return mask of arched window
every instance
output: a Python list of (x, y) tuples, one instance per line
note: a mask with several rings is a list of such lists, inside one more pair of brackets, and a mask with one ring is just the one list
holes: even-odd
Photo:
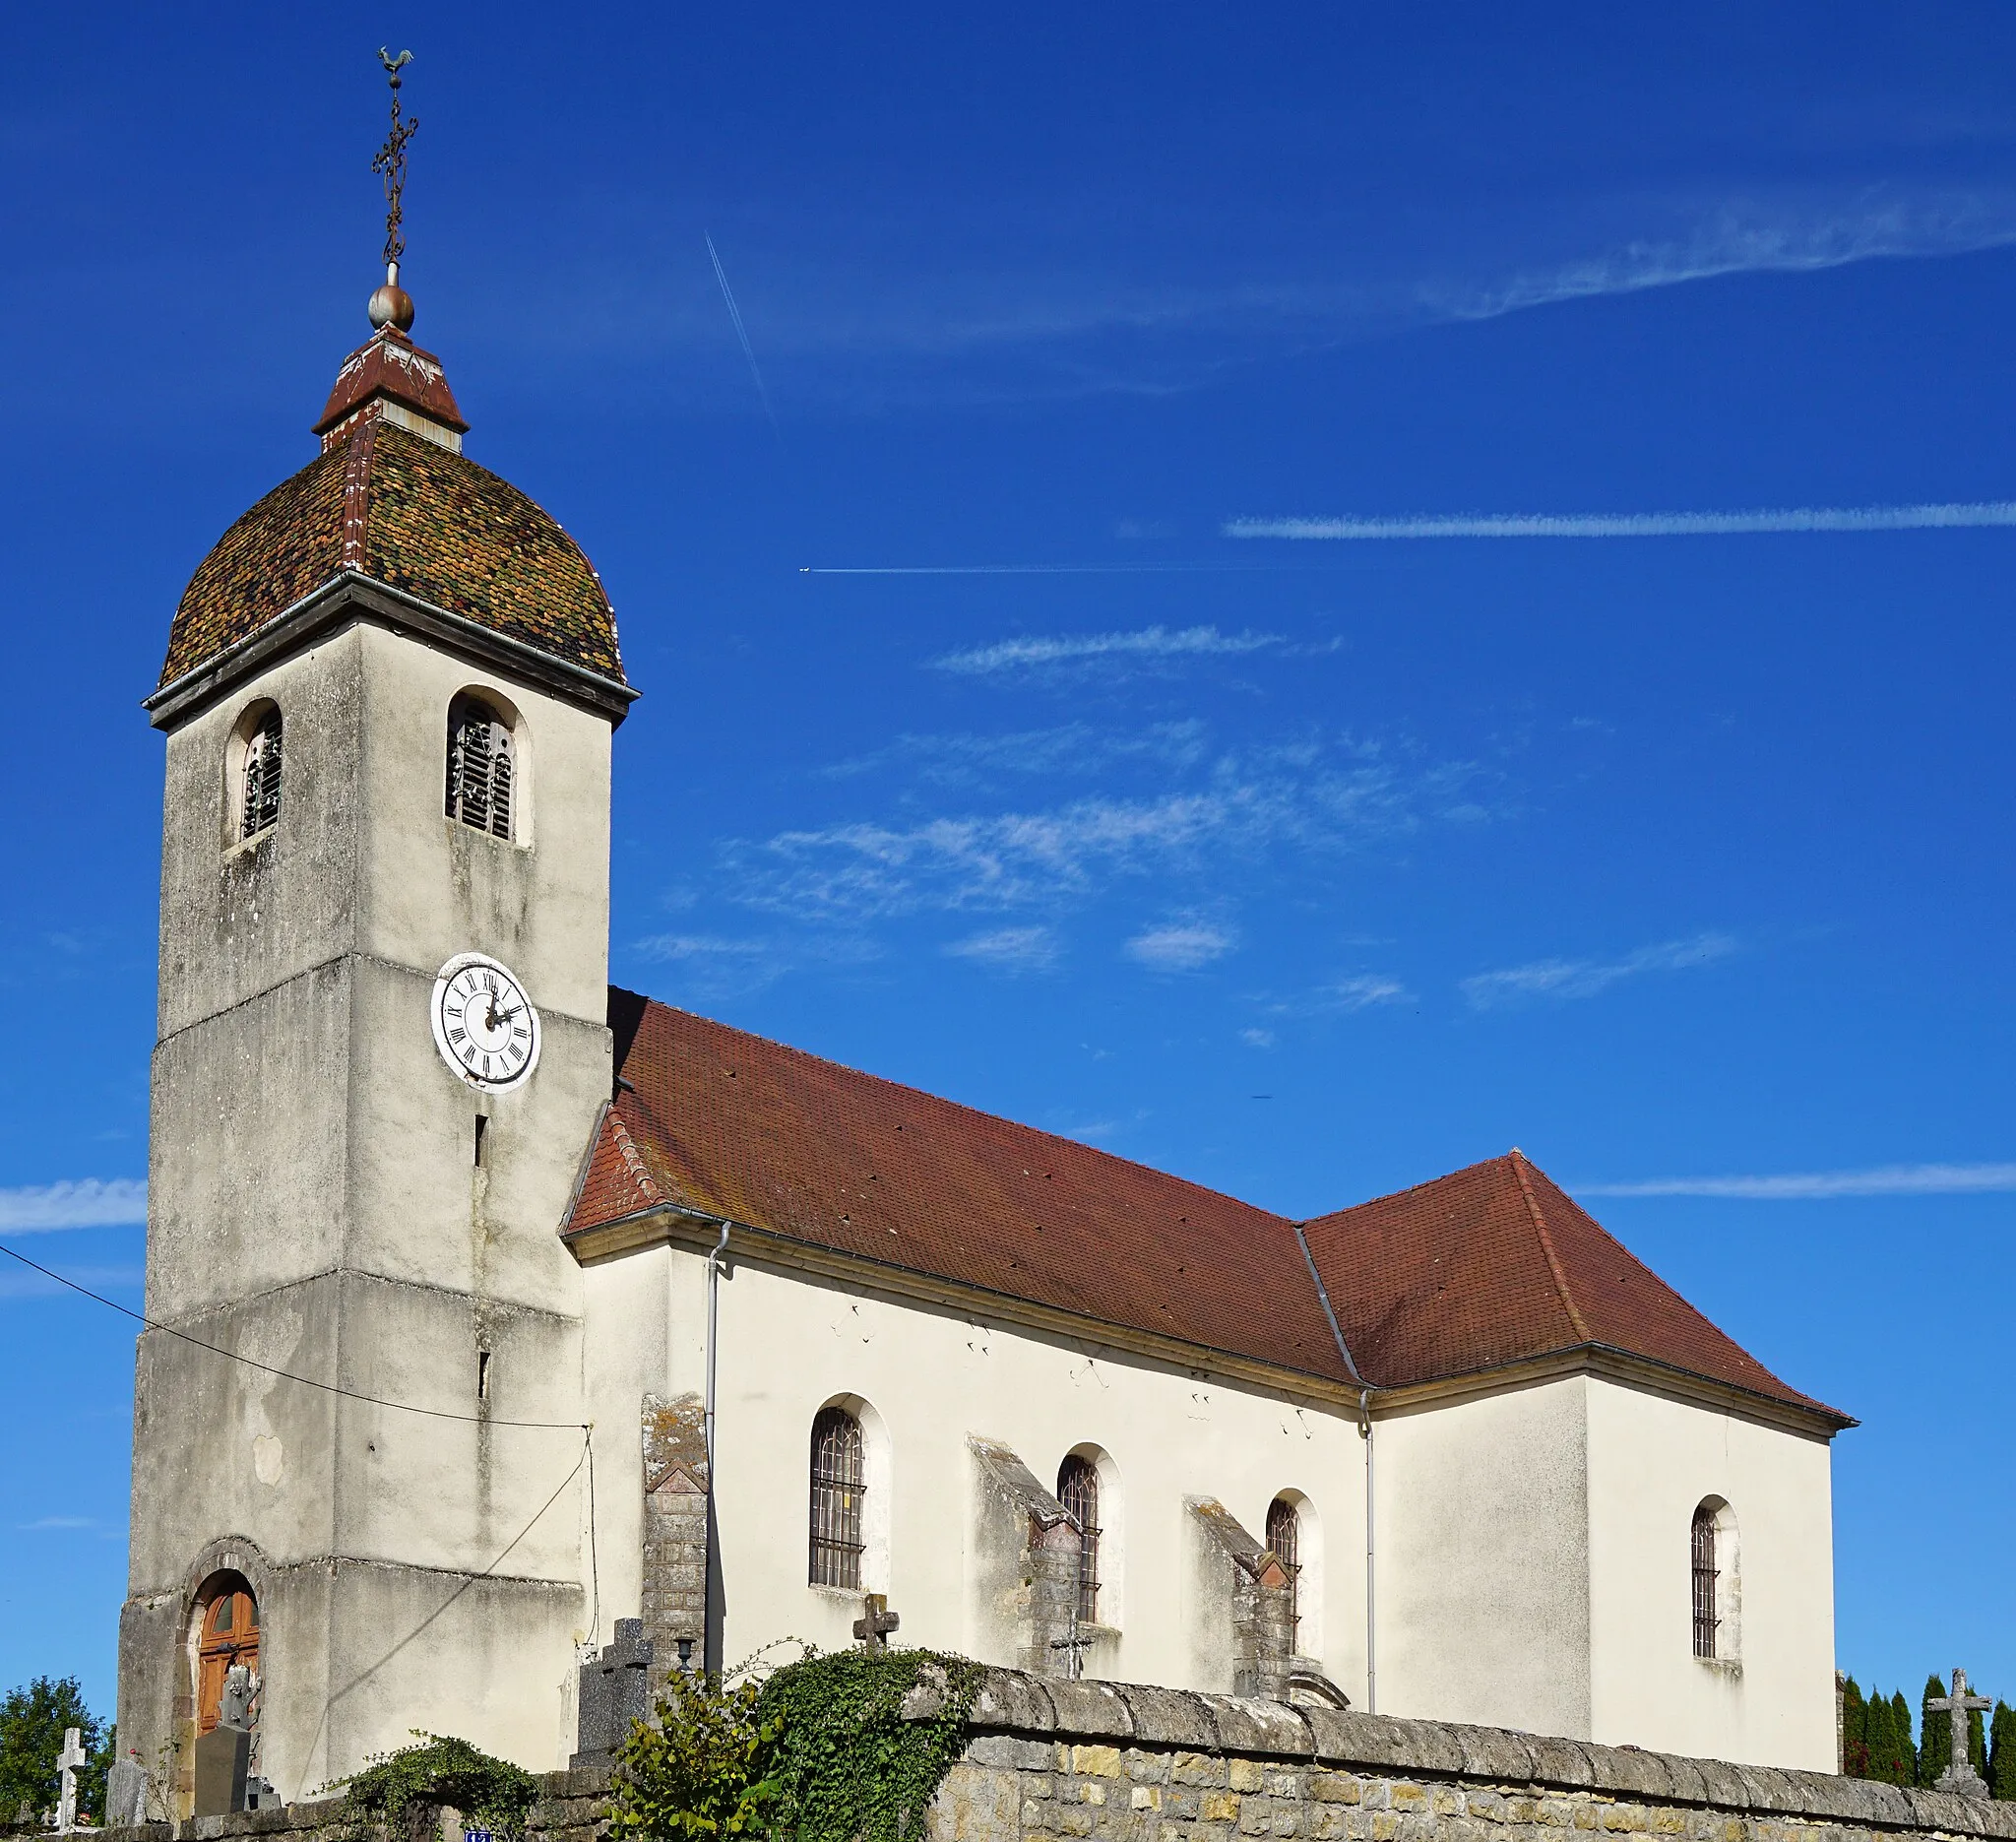
[(283, 720), (278, 706), (268, 705), (244, 740), (240, 776), (238, 840), (249, 840), (278, 822), (282, 796)]
[(1057, 1497), (1078, 1528), (1080, 1537), (1077, 1616), (1081, 1622), (1098, 1624), (1100, 1584), (1100, 1478), (1095, 1462), (1075, 1452), (1064, 1459), (1058, 1475)]
[(246, 1585), (234, 1575), (227, 1575), (203, 1611), (198, 1643), (198, 1733), (207, 1734), (218, 1726), (227, 1672), (234, 1666), (244, 1666), (256, 1676), (259, 1668), (260, 1624), (256, 1601)]
[(1289, 1580), (1292, 1644), (1294, 1654), (1301, 1654), (1299, 1630), (1300, 1520), (1296, 1504), (1285, 1496), (1277, 1496), (1269, 1505), (1266, 1524), (1266, 1546), (1280, 1561)]
[(449, 713), (445, 806), (446, 816), (504, 840), (512, 838), (512, 807), (515, 772), (514, 745), (510, 727), (488, 703), (464, 693), (452, 701)]
[(864, 1454), (860, 1422), (843, 1407), (826, 1407), (814, 1419), (811, 1436), (809, 1546), (808, 1580), (813, 1585), (860, 1591), (863, 1553)]
[(1719, 1582), (1717, 1512), (1713, 1505), (1704, 1501), (1694, 1512), (1691, 1529), (1691, 1559), (1693, 1654), (1700, 1659), (1718, 1657), (1718, 1632), (1721, 1620)]

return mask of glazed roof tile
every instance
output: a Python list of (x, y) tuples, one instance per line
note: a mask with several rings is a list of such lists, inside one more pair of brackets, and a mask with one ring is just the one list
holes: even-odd
[[(622, 990), (611, 989), (619, 1087), (599, 1128), (565, 1233), (575, 1235), (669, 1204), (816, 1246), (1335, 1381), (1354, 1379), (1336, 1348), (1292, 1221), (1164, 1173), (875, 1077)], [(1644, 1267), (1518, 1153), (1304, 1225), (1309, 1248), (1363, 1380), (1400, 1388), (1598, 1343), (1844, 1423), (1844, 1418), (1785, 1385)]]
[(338, 422), (326, 452), (263, 497), (228, 529), (192, 577), (175, 613), (160, 681), (165, 686), (217, 657), (346, 572), (363, 576), (619, 684), (624, 680), (613, 613), (598, 574), (578, 546), (552, 518), (518, 488), (461, 454), (386, 417), (387, 403), (428, 407), (428, 417), (461, 427), (443, 379), (433, 399), (418, 384), (404, 392), (391, 387), (405, 373), (382, 365), (339, 384), (328, 413)]

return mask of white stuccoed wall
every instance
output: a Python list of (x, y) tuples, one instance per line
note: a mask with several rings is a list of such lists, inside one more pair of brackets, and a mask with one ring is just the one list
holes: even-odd
[[(167, 739), (158, 1031), (153, 1081), (148, 1311), (231, 1352), (378, 1397), (502, 1420), (559, 1421), (557, 1431), (423, 1419), (308, 1389), (149, 1331), (139, 1350), (129, 1599), (122, 1620), (119, 1726), (150, 1756), (162, 1740), (189, 1737), (193, 1596), (213, 1566), (244, 1571), (262, 1601), (263, 1771), (292, 1798), (427, 1726), (543, 1767), (565, 1760), (575, 1639), (586, 1633), (580, 1483), (532, 1523), (581, 1451), (581, 1277), (554, 1233), (610, 1078), (606, 1002), (609, 720), (366, 620), (338, 630), (178, 724)], [(435, 1052), (427, 1009), (435, 970), (462, 950), (485, 951), (513, 966), (541, 1013), (545, 1037), (537, 1076), (518, 1093), (482, 1098), (457, 1079)], [(442, 815), (447, 707), (463, 688), (483, 689), (518, 712), (526, 829), (516, 844), (480, 836)], [(278, 700), (285, 722), (282, 811), (276, 832), (251, 846), (227, 838), (226, 741), (242, 711), (261, 696)], [(472, 1159), (477, 1111), (491, 1118), (486, 1169)], [(487, 1408), (475, 1400), (477, 1349), (492, 1351)]]
[[(785, 1635), (845, 1648), (860, 1598), (807, 1586), (808, 1431), (815, 1413), (832, 1400), (866, 1404), (871, 1523), (887, 1515), (886, 1553), (870, 1556), (866, 1586), (885, 1591), (902, 1618), (901, 1640), (1000, 1660), (1007, 1641), (968, 1589), (975, 1478), (966, 1439), (975, 1432), (1007, 1442), (1047, 1489), (1068, 1451), (1095, 1446), (1110, 1458), (1119, 1493), (1104, 1517), (1116, 1536), (1102, 1559), (1121, 1632), (1090, 1653), (1092, 1675), (1223, 1690), (1230, 1680), (1200, 1680), (1185, 1609), (1195, 1589), (1185, 1494), (1215, 1494), (1259, 1539), (1275, 1494), (1296, 1491), (1321, 1530), (1320, 1630), (1305, 1619), (1301, 1646), (1355, 1697), (1362, 1697), (1362, 1454), (1354, 1412), (967, 1317), (921, 1303), (861, 1294), (737, 1257), (721, 1291), (717, 1502), (724, 1553), (725, 1655), (730, 1662)], [(640, 1395), (700, 1392), (704, 1379), (704, 1254), (662, 1244), (586, 1268), (589, 1386), (598, 1425), (598, 1516), (605, 1624), (639, 1605), (640, 1463), (637, 1430)]]
[[(1829, 1770), (1833, 1757), (1829, 1473), (1826, 1441), (1585, 1372), (1388, 1412), (1377, 1423), (1379, 1710), (1391, 1714), (1464, 1721), (1755, 1762)], [(1221, 1669), (1200, 1647), (1195, 1554), (1181, 1499), (1214, 1493), (1258, 1536), (1276, 1493), (1300, 1493), (1315, 1540), (1302, 1644), (1364, 1706), (1363, 1448), (1350, 1408), (1304, 1401), (895, 1298), (866, 1295), (743, 1257), (722, 1285), (719, 1494), (731, 1661), (786, 1635), (844, 1647), (859, 1601), (805, 1585), (806, 1447), (812, 1415), (836, 1398), (860, 1410), (869, 1434), (871, 1527), (886, 1530), (864, 1580), (903, 1614), (902, 1639), (1000, 1661), (1012, 1640), (973, 1603), (971, 1431), (1005, 1440), (1047, 1486), (1067, 1450), (1097, 1446), (1119, 1481), (1119, 1532), (1104, 1565), (1122, 1635), (1090, 1653), (1092, 1676), (1219, 1691)], [(704, 1255), (693, 1246), (657, 1244), (587, 1268), (588, 1387), (598, 1422), (598, 1518), (605, 1624), (640, 1599), (637, 1404), (642, 1393), (698, 1393), (704, 1384)], [(1711, 1494), (1732, 1503), (1741, 1524), (1741, 1669), (1691, 1656), (1688, 1532), (1694, 1505)]]
[[(1592, 1380), (1588, 1388), (1594, 1739), (1662, 1750), (1830, 1771), (1836, 1767), (1830, 1446), (1826, 1442), (1605, 1380)], [(1691, 1520), (1696, 1506), (1712, 1495), (1731, 1505), (1738, 1531), (1735, 1556), (1722, 1554), (1724, 1593), (1740, 1586), (1738, 1654), (1726, 1662), (1693, 1657), (1690, 1598), (1674, 1584), (1689, 1579)]]

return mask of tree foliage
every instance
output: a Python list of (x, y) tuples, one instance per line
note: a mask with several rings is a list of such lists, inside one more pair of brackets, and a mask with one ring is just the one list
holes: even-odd
[(770, 1773), (778, 1786), (778, 1824), (803, 1842), (914, 1842), (923, 1835), (928, 1807), (965, 1745), (968, 1719), (982, 1672), (966, 1658), (916, 1649), (882, 1649), (808, 1656), (776, 1672), (763, 1686), (763, 1716), (779, 1725), (770, 1755)]
[(1947, 1713), (1932, 1709), (1930, 1702), (1945, 1697), (1947, 1690), (1937, 1675), (1929, 1675), (1921, 1700), (1921, 1737), (1917, 1781), (1921, 1786), (1931, 1786), (1952, 1763), (1950, 1719)]
[(66, 1729), (76, 1727), (89, 1758), (76, 1774), (79, 1812), (102, 1817), (112, 1743), (111, 1729), (87, 1708), (78, 1679), (39, 1677), (0, 1698), (0, 1822), (11, 1821), (22, 1803), (37, 1813), (55, 1809), (59, 1795), (59, 1761)]
[(809, 1650), (804, 1657), (762, 1681), (673, 1676), (658, 1705), (656, 1726), (639, 1723), (617, 1756), (610, 1829), (617, 1842), (710, 1842), (716, 1838), (776, 1834), (801, 1842), (920, 1842), (930, 1803), (963, 1746), (980, 1668), (967, 1659), (918, 1650), (850, 1651), (822, 1656)]
[(371, 1823), (383, 1823), (393, 1838), (417, 1834), (439, 1809), (446, 1807), (460, 1811), (470, 1826), (484, 1828), (506, 1837), (520, 1837), (541, 1787), (536, 1776), (511, 1762), (488, 1754), (465, 1740), (413, 1731), (419, 1744), (371, 1758), (363, 1769), (346, 1781), (352, 1829), (361, 1834)]
[(1997, 1698), (1993, 1709), (1989, 1728), (1987, 1779), (1993, 1797), (1999, 1800), (2016, 1800), (2016, 1710)]
[(695, 1839), (758, 1835), (767, 1830), (777, 1788), (764, 1774), (766, 1750), (779, 1730), (775, 1718), (766, 1721), (760, 1709), (760, 1684), (744, 1676), (739, 1680), (673, 1672), (657, 1705), (655, 1723), (638, 1722), (615, 1757), (609, 1829), (613, 1838)]

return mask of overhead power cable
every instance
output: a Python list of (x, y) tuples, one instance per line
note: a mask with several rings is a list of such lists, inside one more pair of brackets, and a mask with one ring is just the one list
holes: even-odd
[(421, 1416), (469, 1424), (538, 1429), (588, 1430), (588, 1423), (510, 1420), (418, 1406), (378, 1397), (264, 1364), (154, 1319), (93, 1291), (0, 1242), (0, 1252), (48, 1279), (146, 1326), (246, 1366), (331, 1394), (368, 1404)]

